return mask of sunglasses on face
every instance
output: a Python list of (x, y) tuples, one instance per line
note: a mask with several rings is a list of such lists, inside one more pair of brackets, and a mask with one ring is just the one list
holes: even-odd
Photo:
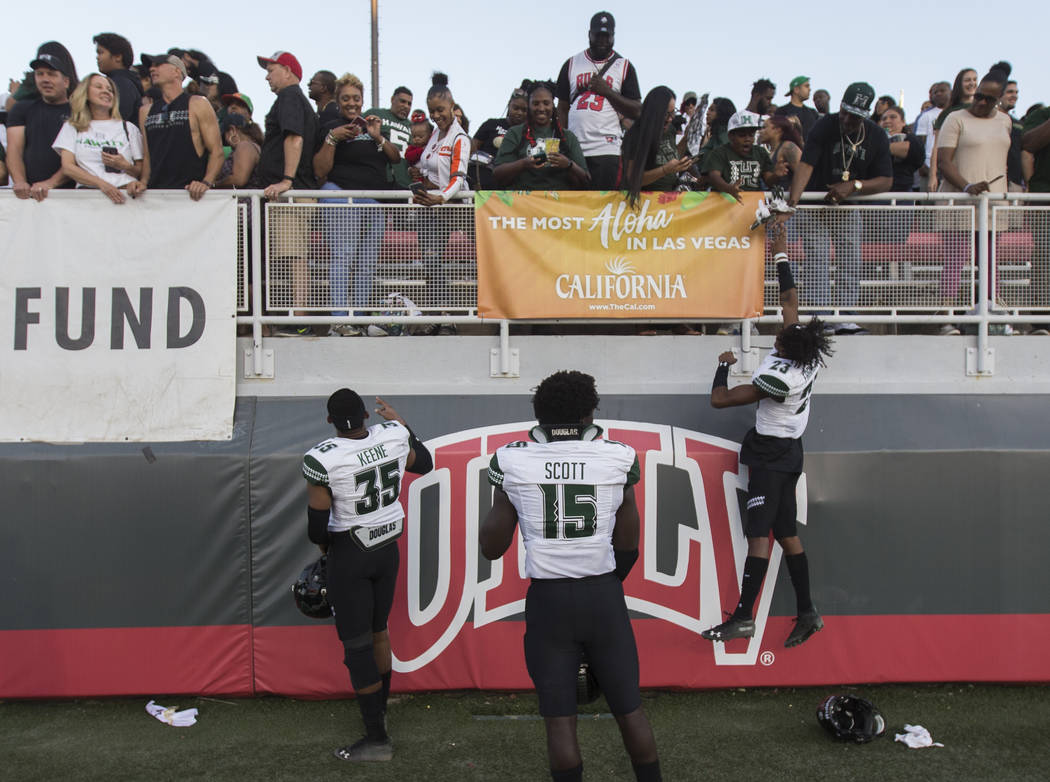
[(979, 93), (975, 93), (973, 99), (974, 103), (988, 102), (993, 103), (999, 100), (999, 96), (988, 95)]

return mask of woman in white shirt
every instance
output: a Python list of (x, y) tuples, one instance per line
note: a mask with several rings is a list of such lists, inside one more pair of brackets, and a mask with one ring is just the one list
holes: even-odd
[(99, 189), (116, 204), (124, 203), (125, 195), (121, 190), (140, 176), (143, 153), (142, 136), (136, 124), (124, 121), (120, 115), (117, 88), (112, 78), (93, 72), (80, 82), (70, 98), (70, 118), (63, 126), (52, 146), (62, 157), (62, 172), (77, 182), (78, 186)]

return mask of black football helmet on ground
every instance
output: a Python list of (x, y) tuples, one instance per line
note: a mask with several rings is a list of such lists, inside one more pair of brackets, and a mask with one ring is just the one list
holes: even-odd
[(850, 695), (830, 695), (821, 702), (817, 709), (817, 718), (822, 727), (833, 737), (839, 740), (866, 743), (885, 733), (885, 719), (879, 710), (868, 700)]
[(292, 587), (292, 591), (297, 608), (306, 616), (319, 619), (330, 618), (332, 614), (332, 610), (327, 598), (327, 583), (326, 556), (321, 556), (318, 560), (305, 567)]

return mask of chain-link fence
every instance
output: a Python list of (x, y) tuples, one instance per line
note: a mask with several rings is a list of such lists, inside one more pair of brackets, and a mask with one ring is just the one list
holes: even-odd
[(993, 302), (1000, 308), (1042, 311), (1050, 309), (1050, 205), (996, 205), (992, 206), (991, 222), (994, 239), (990, 246), (993, 274), (992, 283)]
[[(862, 205), (826, 206), (802, 205), (787, 225), (789, 249), (802, 307), (854, 312), (896, 310), (921, 312), (973, 307), (976, 299), (975, 211), (973, 205)], [(771, 250), (767, 248), (765, 279), (765, 304), (768, 309), (778, 306), (779, 294)]]
[(329, 312), (338, 315), (367, 315), (390, 309), (395, 301), (401, 306), (435, 314), (469, 314), (477, 309), (477, 279), (473, 204), (452, 204), (433, 209), (407, 204), (381, 203), (368, 199), (325, 198), (265, 204), (266, 309), (273, 311)]

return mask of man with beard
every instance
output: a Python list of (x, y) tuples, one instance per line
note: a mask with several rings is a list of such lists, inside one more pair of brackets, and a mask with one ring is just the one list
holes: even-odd
[(336, 75), (330, 70), (320, 70), (313, 75), (307, 85), (308, 98), (316, 104), (319, 121), (319, 126), (323, 126), (327, 123), (339, 119), (339, 109), (335, 99), (336, 81)]
[(558, 118), (563, 128), (567, 127), (579, 140), (591, 179), (593, 190), (610, 190), (616, 187), (622, 136), (621, 118), (628, 122), (639, 117), (641, 110), (641, 95), (634, 66), (614, 50), (615, 19), (608, 12), (602, 11), (592, 16), (589, 33), (589, 48), (567, 60), (562, 67), (557, 80), (556, 91)]
[(408, 165), (405, 159), (405, 154), (409, 145), (411, 134), (411, 126), (408, 119), (411, 112), (413, 96), (411, 90), (404, 86), (398, 86), (392, 95), (389, 109), (379, 108), (371, 108), (361, 116), (378, 116), (381, 121), (381, 131), (400, 152), (401, 158), (397, 164), (388, 164), (388, 181), (396, 184), (398, 189), (410, 189), (412, 180), (408, 173)]
[[(800, 161), (795, 170), (788, 202), (791, 207), (797, 204), (804, 190), (823, 192), (825, 205), (835, 207), (858, 195), (867, 195), (888, 191), (892, 185), (892, 163), (887, 134), (868, 118), (875, 94), (871, 84), (856, 82), (847, 87), (838, 113), (820, 119), (814, 126), (805, 143)], [(794, 219), (803, 238), (805, 290), (813, 292), (806, 304), (852, 308), (858, 303), (861, 260), (861, 219), (857, 210), (818, 209), (800, 210)], [(835, 332), (841, 334), (868, 333), (855, 323), (840, 323)], [(836, 279), (832, 298), (830, 272), (830, 242), (835, 243)]]

